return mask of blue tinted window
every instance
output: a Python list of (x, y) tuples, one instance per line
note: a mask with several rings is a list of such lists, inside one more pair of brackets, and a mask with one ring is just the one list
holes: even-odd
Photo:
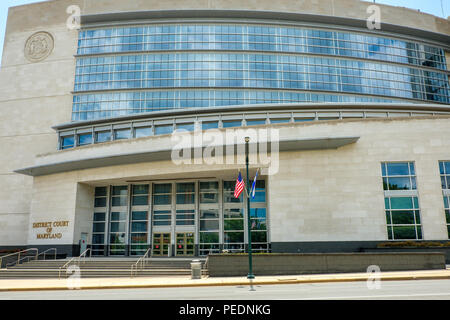
[(270, 122), (274, 124), (281, 123), (286, 123), (290, 122), (290, 119), (270, 119)]
[(193, 123), (191, 124), (177, 124), (177, 127), (176, 125), (177, 130), (192, 131), (194, 131), (194, 125)]
[(252, 219), (253, 218), (266, 218), (266, 208), (251, 208), (250, 210)]
[(257, 125), (261, 125), (266, 124), (266, 120), (262, 120), (263, 119), (259, 120), (246, 120), (247, 126)]
[(92, 134), (88, 133), (89, 134), (80, 134), (78, 137), (78, 144), (81, 146), (89, 144), (92, 144), (93, 140), (92, 138)]
[[(165, 92), (150, 92), (134, 98), (134, 92), (121, 94), (119, 99), (77, 99), (83, 95), (74, 97), (72, 121), (77, 121), (98, 119), (167, 109), (269, 103), (304, 102), (393, 102), (389, 99), (314, 93), (287, 93), (279, 89), (330, 91), (341, 93), (376, 95), (429, 101), (448, 104), (450, 100), (448, 77), (438, 69), (446, 70), (444, 51), (440, 48), (413, 42), (400, 41), (372, 35), (291, 27), (250, 25), (246, 26), (231, 23), (227, 25), (208, 24), (195, 26), (189, 24), (146, 26), (135, 28), (120, 27), (81, 31), (78, 54), (126, 53), (122, 55), (99, 57), (77, 57), (74, 92), (125, 89), (138, 91), (142, 89), (188, 87), (230, 88), (260, 88), (271, 92), (209, 91), (192, 90), (182, 97), (182, 92), (177, 92), (171, 97)], [(246, 53), (221, 53), (181, 52), (200, 49), (213, 50), (245, 50)], [(299, 56), (304, 52), (325, 55), (330, 57)], [(409, 64), (411, 67), (395, 66), (396, 62)], [(437, 69), (423, 71), (417, 66)], [(277, 54), (273, 52), (288, 52), (292, 55)], [(345, 57), (358, 58), (362, 61), (349, 60)], [(160, 54), (156, 50), (170, 51)], [(137, 54), (129, 51), (142, 51)]]
[(314, 118), (295, 118), (294, 121), (297, 122), (304, 122), (313, 121), (316, 119)]
[(202, 130), (215, 129), (217, 129), (219, 124), (217, 121), (213, 121), (215, 122), (202, 122)]
[(73, 148), (74, 146), (74, 137), (72, 136), (68, 136), (66, 137), (62, 137), (61, 140), (61, 145), (62, 149), (66, 149)]
[(445, 171), (445, 174), (450, 175), (450, 161), (445, 161), (447, 162), (443, 162), (443, 166)]
[(116, 140), (127, 139), (131, 138), (131, 130), (129, 129), (122, 129), (120, 130), (115, 130), (114, 133), (114, 139)]
[(104, 131), (102, 132), (96, 132), (96, 142), (106, 142), (111, 140), (111, 132), (109, 131)]
[(409, 175), (409, 167), (408, 169), (409, 164), (407, 163), (387, 163), (387, 172), (389, 176), (398, 175)]
[(150, 127), (137, 127), (139, 128), (135, 128), (135, 137), (137, 138), (151, 136), (152, 134), (152, 128)]
[(156, 135), (169, 134), (173, 132), (173, 125), (158, 125), (160, 126), (155, 126), (155, 133)]
[(223, 121), (223, 128), (238, 127), (242, 126), (241, 125), (241, 121)]
[(392, 197), (390, 198), (391, 204), (391, 209), (413, 209), (413, 201), (412, 197)]

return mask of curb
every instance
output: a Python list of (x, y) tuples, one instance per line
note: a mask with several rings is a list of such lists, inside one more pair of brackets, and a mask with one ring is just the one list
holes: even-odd
[[(56, 287), (5, 288), (0, 288), (0, 292), (40, 291), (51, 291), (74, 290), (90, 290), (113, 289), (131, 289), (160, 288), (202, 287), (225, 286), (236, 286), (249, 285), (250, 281), (225, 282), (201, 283), (189, 283), (157, 284), (128, 285), (126, 284), (122, 285), (86, 286), (82, 286), (78, 289), (72, 289), (60, 286)], [(350, 277), (348, 278), (336, 278), (314, 279), (293, 279), (265, 280), (257, 280), (250, 283), (253, 285), (271, 285), (290, 284), (327, 283), (350, 282), (368, 281), (369, 277)], [(450, 275), (419, 275), (417, 276), (409, 275), (403, 276), (381, 276), (379, 281), (393, 281), (416, 280), (439, 280), (450, 279)]]

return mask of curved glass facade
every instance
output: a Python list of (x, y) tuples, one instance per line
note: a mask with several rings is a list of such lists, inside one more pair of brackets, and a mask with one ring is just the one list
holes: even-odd
[(314, 103), (329, 102), (335, 102), (350, 103), (354, 102), (383, 103), (391, 103), (395, 100), (371, 97), (344, 95), (321, 94), (304, 92), (283, 91), (245, 90), (179, 90), (161, 91), (140, 91), (117, 92), (97, 93), (78, 95), (74, 97), (73, 104), (72, 121), (79, 121), (101, 119), (132, 114), (173, 109), (239, 105), (278, 103), (300, 103), (310, 102)]
[(391, 102), (398, 99), (450, 103), (448, 75), (442, 71), (446, 69), (443, 49), (422, 44), (353, 33), (307, 29), (295, 27), (267, 26), (233, 24), (219, 25), (214, 24), (194, 25), (167, 24), (135, 27), (108, 28), (81, 31), (78, 50), (73, 111), (72, 121), (97, 119), (120, 115), (176, 108), (201, 107), (269, 103), (314, 102)]
[(130, 52), (135, 51), (209, 50), (258, 51), (270, 51), (294, 53), (305, 53), (340, 56), (377, 60), (431, 67), (446, 70), (445, 57), (443, 49), (422, 44), (363, 34), (292, 27), (232, 24), (215, 25), (209, 24), (196, 25), (188, 24), (172, 24), (168, 25), (157, 25), (86, 30), (79, 33), (78, 55)]

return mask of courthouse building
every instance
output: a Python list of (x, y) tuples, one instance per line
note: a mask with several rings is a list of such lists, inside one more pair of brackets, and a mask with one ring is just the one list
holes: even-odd
[[(197, 151), (206, 152), (205, 143), (192, 148), (192, 164), (175, 162), (173, 158), (177, 143), (173, 132), (184, 131), (183, 136), (246, 130), (253, 143), (266, 129), (278, 139), (269, 149), (271, 160), (277, 159), (276, 171), (259, 158), (250, 164), (250, 180), (259, 168), (255, 197), (251, 199), (251, 239), (255, 252), (354, 252), (386, 242), (403, 240), (446, 241), (450, 235), (450, 20), (404, 8), (379, 5), (381, 25), (367, 23), (373, 3), (356, 0), (277, 1), (261, 0), (143, 0), (139, 1), (53, 0), (9, 8), (0, 78), (0, 251), (22, 248), (55, 248), (71, 257), (90, 247), (94, 256), (140, 256), (151, 247), (153, 256), (202, 256), (223, 251), (243, 252), (249, 240), (245, 191), (236, 199), (233, 195), (239, 169), (245, 177), (245, 164), (195, 160)], [(220, 147), (234, 150), (243, 146), (243, 138), (224, 144)]]

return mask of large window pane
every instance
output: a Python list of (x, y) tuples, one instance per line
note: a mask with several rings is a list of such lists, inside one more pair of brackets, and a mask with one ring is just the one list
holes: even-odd
[(107, 194), (107, 187), (96, 187), (95, 190), (95, 197), (97, 197), (106, 196)]
[(243, 220), (236, 220), (232, 219), (234, 220), (224, 220), (224, 230), (243, 230), (244, 226), (244, 224)]
[(92, 144), (93, 142), (92, 134), (90, 133), (86, 134), (82, 134), (78, 135), (78, 145), (82, 146), (85, 145)]
[(414, 215), (414, 211), (393, 211), (392, 214), (392, 223), (395, 224), (414, 224), (415, 222)]
[(128, 191), (127, 190), (127, 186), (114, 186), (112, 189), (112, 195), (114, 196), (118, 195), (119, 196), (126, 196)]
[(160, 125), (155, 127), (155, 133), (156, 135), (169, 134), (173, 132), (173, 125)]
[(203, 219), (218, 219), (219, 217), (218, 209), (201, 209), (200, 212), (200, 218)]
[(112, 197), (112, 206), (126, 206), (127, 204), (127, 198), (125, 197)]
[(235, 208), (231, 209), (225, 209), (224, 212), (224, 218), (235, 218), (233, 219), (239, 218), (243, 218), (243, 209), (238, 208)]
[(251, 208), (250, 211), (251, 214), (250, 214), (252, 218), (265, 218), (266, 216), (266, 208)]
[(200, 229), (201, 231), (218, 230), (219, 228), (219, 221), (217, 220), (200, 220)]
[(61, 147), (62, 149), (66, 149), (73, 148), (74, 146), (74, 137), (72, 136), (68, 136), (66, 137), (62, 137), (61, 140)]
[(131, 232), (146, 232), (147, 230), (147, 222), (132, 222), (131, 227)]
[(135, 137), (138, 138), (150, 136), (152, 135), (152, 131), (151, 127), (137, 127), (139, 128), (135, 128)]
[(123, 222), (111, 222), (110, 227), (110, 232), (125, 232), (125, 223)]
[(251, 232), (252, 240), (252, 242), (267, 242), (267, 232)]
[(132, 187), (133, 193), (134, 195), (143, 194), (148, 194), (149, 188), (149, 186), (147, 185), (133, 185)]
[(412, 209), (413, 207), (413, 198), (411, 197), (391, 197), (390, 200), (391, 205), (391, 209)]
[(242, 232), (225, 232), (224, 235), (224, 242), (227, 243), (240, 243), (244, 242), (244, 233)]
[(96, 233), (104, 233), (105, 231), (105, 223), (103, 222), (101, 223), (94, 223), (93, 226), (93, 232)]
[(398, 227), (393, 227), (394, 239), (401, 239), (399, 240), (406, 239), (416, 239), (416, 230), (414, 226), (396, 226)]
[(94, 206), (97, 207), (106, 207), (107, 200), (106, 197), (102, 197), (104, 198), (95, 198), (95, 201)]
[(408, 163), (388, 163), (387, 166), (387, 173), (389, 176), (402, 175), (409, 175), (409, 167)]
[(223, 121), (223, 128), (240, 127), (241, 125), (241, 121)]
[(133, 211), (132, 214), (132, 220), (147, 220), (148, 213), (146, 212), (148, 211)]
[(111, 140), (111, 132), (109, 131), (104, 131), (100, 132), (96, 132), (96, 137), (95, 141), (99, 143), (103, 142), (107, 142)]
[(219, 233), (217, 232), (201, 232), (200, 235), (200, 243), (219, 243)]
[[(135, 233), (133, 234), (132, 234), (130, 239), (132, 244), (133, 243), (136, 244), (136, 243), (140, 243), (144, 244), (147, 243), (147, 233)], [(134, 247), (137, 248), (139, 247)], [(145, 249), (144, 252), (146, 251)]]
[(148, 196), (133, 196), (132, 201), (132, 205), (136, 206), (141, 205), (148, 205)]
[(398, 177), (390, 177), (388, 181), (389, 185), (389, 189), (387, 190), (411, 190), (411, 182), (409, 177), (404, 178)]

